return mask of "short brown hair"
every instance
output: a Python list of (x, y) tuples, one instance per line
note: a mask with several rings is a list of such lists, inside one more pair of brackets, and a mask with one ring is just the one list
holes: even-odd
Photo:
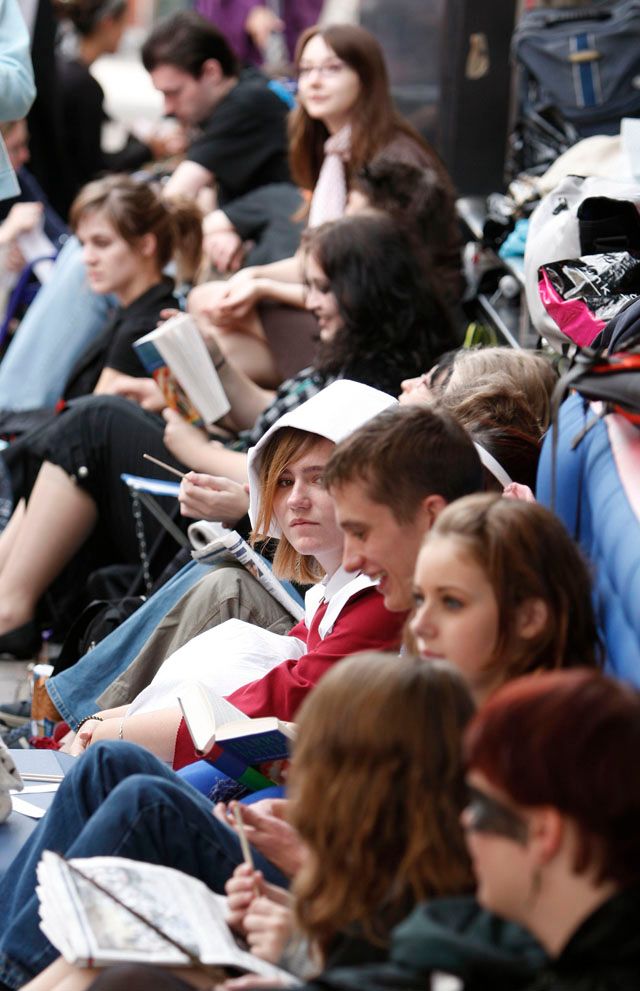
[(637, 756), (640, 751), (640, 695), (631, 687), (592, 671), (566, 671), (518, 679), (501, 688), (478, 712), (466, 734), (466, 754), (469, 767), (477, 770), (518, 805), (530, 808), (550, 806), (572, 819), (579, 834), (573, 869), (579, 874), (595, 866), (599, 882), (612, 881), (623, 887), (640, 881), (640, 779), (637, 772)]
[(164, 200), (156, 187), (145, 182), (140, 182), (127, 175), (112, 175), (91, 182), (83, 187), (71, 205), (70, 214), (70, 223), (75, 232), (82, 217), (94, 212), (102, 212), (120, 236), (132, 246), (140, 238), (149, 233), (155, 235), (157, 246), (156, 252), (158, 264), (161, 269), (175, 256), (180, 268), (180, 278), (190, 282), (200, 262), (202, 239), (201, 213), (193, 204), (184, 200)]
[[(279, 479), (286, 468), (292, 461), (300, 458), (324, 438), (314, 433), (292, 427), (283, 427), (272, 435), (263, 447), (258, 471), (260, 488), (260, 497), (256, 521), (252, 536), (252, 543), (264, 539), (269, 530), (273, 517), (273, 507)], [(274, 574), (280, 578), (298, 581), (302, 583), (314, 583), (320, 581), (324, 574), (314, 557), (299, 554), (285, 537), (281, 536), (278, 540), (272, 563)]]
[(420, 658), (365, 652), (337, 664), (308, 695), (297, 716), (298, 730), (290, 779), (290, 818), (311, 853), (295, 880), (294, 889), (301, 928), (325, 951), (335, 933), (355, 924), (374, 942), (384, 941), (389, 927), (401, 919), (418, 900), (463, 893), (471, 888), (471, 876), (459, 819), (466, 798), (462, 773), (462, 732), (474, 709), (462, 676), (444, 660), (426, 664)]
[(231, 77), (238, 76), (240, 69), (238, 61), (232, 49), (224, 36), (212, 23), (195, 11), (189, 10), (182, 10), (166, 17), (155, 26), (142, 46), (141, 54), (144, 67), (150, 73), (160, 65), (171, 65), (199, 80), (205, 62), (211, 59), (219, 63), (224, 76)]
[(468, 434), (447, 411), (431, 407), (406, 407), (398, 406), (380, 413), (339, 445), (325, 468), (325, 483), (330, 490), (356, 480), (365, 482), (370, 500), (389, 507), (398, 523), (408, 523), (414, 519), (421, 503), (427, 495), (438, 494), (450, 503), (464, 495), (481, 490), (483, 477), (479, 457)]

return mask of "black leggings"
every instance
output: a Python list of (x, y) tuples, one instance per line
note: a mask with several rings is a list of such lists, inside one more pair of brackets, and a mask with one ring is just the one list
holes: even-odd
[[(28, 499), (43, 462), (48, 461), (61, 467), (95, 502), (98, 514), (97, 524), (89, 539), (54, 583), (39, 610), (40, 619), (63, 632), (74, 612), (96, 594), (87, 591), (86, 582), (90, 573), (108, 565), (140, 565), (140, 556), (129, 490), (120, 477), (123, 472), (151, 477), (168, 477), (141, 457), (146, 452), (181, 469), (186, 470), (166, 449), (163, 443), (164, 421), (160, 416), (146, 412), (133, 402), (120, 397), (92, 396), (76, 400), (49, 423), (20, 440), (20, 457), (8, 462), (20, 481), (21, 491), (17, 492)], [(148, 549), (157, 548), (152, 560), (151, 578), (156, 578), (178, 550), (172, 537), (163, 538), (163, 528), (143, 506), (144, 533)], [(168, 513), (174, 513), (177, 501), (172, 497), (158, 497)], [(176, 523), (186, 530), (189, 520), (175, 515)]]

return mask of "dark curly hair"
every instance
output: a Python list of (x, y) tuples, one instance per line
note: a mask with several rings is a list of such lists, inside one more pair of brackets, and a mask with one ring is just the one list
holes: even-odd
[(425, 270), (408, 233), (391, 218), (377, 211), (371, 211), (323, 225), (305, 235), (304, 248), (316, 261), (326, 275), (343, 321), (343, 326), (331, 341), (320, 342), (314, 366), (322, 374), (349, 377), (396, 395), (403, 379), (417, 375), (433, 364), (441, 353), (457, 345), (448, 311), (429, 281)]

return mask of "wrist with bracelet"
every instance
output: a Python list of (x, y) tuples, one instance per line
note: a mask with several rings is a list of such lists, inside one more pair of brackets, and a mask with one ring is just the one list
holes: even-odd
[(84, 717), (78, 724), (76, 729), (76, 733), (78, 733), (83, 725), (89, 721), (94, 720), (104, 722), (104, 718), (97, 714), (93, 714)]

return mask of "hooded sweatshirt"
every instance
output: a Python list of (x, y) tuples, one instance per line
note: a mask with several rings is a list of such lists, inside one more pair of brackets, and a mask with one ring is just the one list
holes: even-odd
[[(228, 696), (230, 702), (250, 717), (275, 716), (283, 720), (292, 720), (307, 693), (336, 662), (353, 653), (369, 650), (396, 650), (399, 646), (406, 613), (389, 613), (372, 580), (365, 576), (349, 574), (341, 568), (306, 593), (304, 618), (289, 632), (288, 637), (298, 641), (299, 650), (260, 678), (242, 686)], [(294, 427), (311, 432), (338, 443), (376, 414), (397, 403), (390, 396), (368, 386), (348, 380), (338, 380), (296, 409), (282, 416), (249, 452), (250, 518), (255, 521), (259, 498), (259, 466), (266, 441), (277, 431), (285, 427)], [(197, 759), (188, 731), (183, 721), (178, 732), (173, 766), (178, 768)], [(274, 521), (269, 532), (276, 538), (281, 534)]]

